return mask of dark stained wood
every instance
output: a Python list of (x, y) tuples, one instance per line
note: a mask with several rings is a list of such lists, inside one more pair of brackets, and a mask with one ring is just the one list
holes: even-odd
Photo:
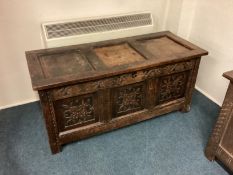
[(178, 37), (169, 32), (161, 32), (159, 33), (149, 34), (145, 35), (87, 44), (26, 52), (27, 60), (32, 82), (33, 89), (39, 91), (42, 106), (44, 113), (45, 121), (48, 133), (50, 146), (53, 154), (59, 152), (61, 145), (104, 132), (119, 128), (177, 110), (187, 112), (190, 108), (191, 98), (196, 79), (201, 56), (206, 55), (206, 51)]
[(68, 130), (73, 128), (80, 127), (94, 123), (98, 122), (100, 121), (99, 116), (99, 112), (97, 109), (98, 103), (97, 94), (95, 93), (91, 93), (93, 94), (88, 94), (76, 96), (54, 101), (55, 114), (57, 118), (58, 128), (59, 128), (59, 132), (61, 131)]
[(187, 83), (187, 88), (185, 92), (185, 95), (186, 101), (182, 109), (180, 110), (183, 112), (189, 112), (191, 108), (191, 104), (192, 94), (195, 87), (195, 84), (198, 72), (200, 62), (201, 58), (197, 58), (197, 60), (196, 60), (194, 68), (191, 71), (187, 72), (193, 76), (189, 76), (189, 79)]
[(145, 82), (141, 82), (139, 83), (131, 84), (129, 85), (116, 88), (112, 89), (113, 99), (112, 98), (113, 104), (113, 117), (117, 117), (143, 110), (144, 108), (145, 110), (145, 102), (146, 94), (145, 87), (146, 89), (146, 84)]
[(39, 91), (39, 95), (44, 117), (47, 130), (48, 137), (51, 150), (53, 154), (55, 154), (61, 151), (61, 145), (59, 139), (58, 132), (58, 128), (55, 116), (54, 109), (52, 105), (52, 103), (49, 97), (49, 96), (48, 92), (44, 91)]
[(233, 172), (233, 112), (232, 114), (233, 106), (233, 71), (230, 71), (225, 73), (224, 72), (223, 76), (229, 79), (230, 83), (221, 109), (220, 113), (214, 128), (208, 142), (205, 152), (206, 157), (210, 160), (218, 159), (220, 161)]
[(158, 96), (158, 103), (160, 104), (173, 100), (183, 97), (185, 93), (187, 86), (188, 72), (186, 71), (187, 72), (175, 73), (177, 74), (168, 75), (161, 77), (160, 76), (159, 82), (158, 89), (159, 87)]
[(45, 78), (52, 77), (63, 76), (65, 73), (66, 75), (73, 74), (77, 74), (81, 72), (88, 72), (92, 70), (94, 70), (89, 62), (85, 56), (78, 51), (69, 51), (71, 52), (67, 52), (48, 54), (42, 55), (38, 58), (42, 68), (43, 72)]
[(231, 81), (233, 81), (233, 71), (228, 71), (227, 73), (226, 71), (223, 75), (223, 76)]
[(152, 78), (147, 80), (146, 81), (146, 92), (145, 90), (146, 95), (146, 99), (149, 99), (145, 101), (146, 108), (149, 109), (150, 109), (157, 105), (158, 88), (158, 78)]

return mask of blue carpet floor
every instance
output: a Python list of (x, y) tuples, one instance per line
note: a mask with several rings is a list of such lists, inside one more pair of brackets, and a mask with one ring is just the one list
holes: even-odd
[(212, 128), (219, 113), (219, 107), (195, 90), (191, 111), (187, 113), (176, 112), (130, 126), (74, 143), (64, 146), (62, 152), (55, 155), (51, 155), (47, 140), (46, 132), (39, 103), (37, 102), (0, 111), (0, 174), (3, 175), (227, 175), (226, 171), (215, 162), (209, 162), (204, 156), (203, 152)]

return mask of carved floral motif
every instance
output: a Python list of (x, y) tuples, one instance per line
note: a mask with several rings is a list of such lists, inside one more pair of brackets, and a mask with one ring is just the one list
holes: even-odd
[(144, 96), (143, 87), (141, 84), (140, 86), (136, 86), (132, 87), (133, 86), (123, 88), (119, 90), (118, 96), (117, 98), (116, 105), (117, 111), (116, 111), (118, 114), (132, 112), (132, 111), (136, 111), (143, 108), (143, 100)]
[(159, 87), (160, 91), (159, 96), (159, 102), (162, 102), (178, 98), (182, 97), (184, 94), (185, 88), (187, 81), (187, 74), (185, 73), (178, 73), (180, 74), (176, 74), (163, 77), (160, 79), (160, 83)]
[(70, 126), (78, 124), (82, 124), (91, 120), (94, 120), (94, 108), (92, 103), (92, 99), (89, 97), (87, 98), (83, 98), (72, 101), (67, 104), (63, 104), (62, 106), (64, 109), (63, 114), (64, 120), (64, 124), (65, 128)]

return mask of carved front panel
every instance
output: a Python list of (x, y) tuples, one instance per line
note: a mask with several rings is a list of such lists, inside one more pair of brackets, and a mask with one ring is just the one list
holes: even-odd
[(144, 109), (145, 91), (144, 84), (140, 83), (141, 84), (135, 84), (118, 88), (119, 89), (115, 89), (114, 96), (114, 100), (113, 104), (114, 110), (114, 117), (115, 117), (138, 111)]
[(82, 126), (93, 123), (98, 121), (98, 118), (95, 111), (96, 109), (95, 100), (94, 95), (87, 94), (89, 95), (85, 95), (68, 98), (60, 100), (54, 102), (55, 110), (57, 118), (57, 121), (61, 131), (72, 128)]
[(161, 103), (166, 102), (172, 100), (183, 97), (185, 92), (187, 81), (188, 76), (188, 72), (181, 72), (183, 73), (171, 74), (173, 75), (164, 76), (160, 78), (159, 88), (159, 92), (158, 97), (159, 95), (158, 102)]

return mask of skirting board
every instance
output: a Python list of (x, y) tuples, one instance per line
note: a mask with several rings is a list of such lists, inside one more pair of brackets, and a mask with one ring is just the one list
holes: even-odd
[[(39, 100), (40, 99), (29, 99), (31, 100), (27, 100), (25, 101), (12, 104), (3, 106), (0, 106), (0, 110), (13, 107), (26, 104), (29, 103), (35, 102)], [(197, 86), (195, 86), (196, 91), (197, 90), (212, 101), (218, 105), (220, 106), (223, 105), (207, 93), (201, 89)]]
[(24, 101), (11, 104), (3, 106), (0, 106), (0, 110), (6, 109), (9, 108), (18, 106), (30, 103), (35, 102), (40, 100), (38, 99), (29, 99), (31, 100), (26, 100)]
[(215, 103), (219, 106), (222, 106), (222, 104), (210, 95), (206, 92), (197, 86), (195, 86), (196, 91), (197, 90), (209, 99)]

